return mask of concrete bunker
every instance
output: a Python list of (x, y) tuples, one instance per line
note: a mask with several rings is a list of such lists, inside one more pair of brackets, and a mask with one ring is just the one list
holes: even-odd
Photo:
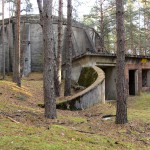
[[(81, 75), (84, 77), (80, 77), (80, 78), (82, 85), (86, 86), (88, 88), (86, 88), (82, 91), (70, 97), (70, 96), (66, 98), (67, 99), (63, 102), (60, 102), (57, 106), (58, 109), (65, 109), (76, 110), (76, 109), (80, 110), (88, 108), (94, 105), (94, 104), (101, 103), (99, 102), (105, 103), (105, 78), (103, 70), (95, 66), (91, 67), (86, 67), (82, 68)], [(90, 78), (92, 77), (95, 79), (90, 80), (90, 82), (88, 81), (88, 85), (86, 82)], [(87, 73), (91, 72), (91, 74), (90, 75)], [(85, 82), (83, 80), (86, 80)]]

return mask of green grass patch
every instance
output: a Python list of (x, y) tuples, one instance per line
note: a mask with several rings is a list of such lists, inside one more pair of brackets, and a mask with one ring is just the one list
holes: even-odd
[(128, 112), (129, 120), (134, 120), (136, 119), (141, 120), (146, 123), (150, 123), (150, 94), (146, 93), (142, 93), (141, 96), (137, 97), (137, 96), (131, 101), (133, 101), (131, 106), (128, 108)]
[(70, 127), (66, 127), (59, 125), (52, 125), (49, 130), (47, 130), (43, 127), (39, 128), (32, 126), (27, 126), (20, 123), (21, 124), (16, 124), (6, 119), (1, 119), (0, 126), (0, 149), (10, 150), (14, 150), (18, 149), (23, 150), (45, 150), (49, 149), (54, 150), (68, 150), (72, 149), (77, 150), (75, 149), (88, 150), (106, 149), (105, 148), (112, 150), (110, 149), (117, 149), (118, 147), (127, 148), (134, 148), (134, 146), (128, 143), (120, 143), (116, 145), (114, 140), (103, 136), (94, 134), (95, 135), (86, 134), (82, 133), (82, 134), (69, 128)]

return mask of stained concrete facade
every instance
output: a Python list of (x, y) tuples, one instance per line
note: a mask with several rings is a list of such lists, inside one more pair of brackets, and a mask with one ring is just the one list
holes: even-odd
[[(42, 71), (43, 67), (43, 40), (42, 29), (39, 23), (39, 16), (37, 15), (32, 15), (30, 16), (22, 16), (21, 19), (21, 48), (24, 52), (24, 74), (26, 75), (32, 71)], [(98, 45), (100, 39), (98, 38), (96, 31), (92, 29), (82, 25), (82, 24), (75, 21), (73, 21), (72, 32), (72, 50), (73, 58), (79, 56), (88, 51), (92, 52), (96, 52), (95, 44), (96, 45)], [(13, 50), (15, 47), (14, 42), (15, 44), (15, 18), (11, 18), (10, 24), (8, 19), (5, 20), (5, 28), (4, 32), (5, 48), (6, 72), (8, 72), (12, 70)], [(58, 28), (57, 24), (58, 22), (57, 17), (54, 17), (53, 22), (53, 29), (54, 39), (55, 53), (57, 50), (57, 42)], [(63, 64), (65, 61), (65, 51), (66, 47), (65, 43), (66, 35), (66, 21), (64, 18), (63, 27), (63, 47), (62, 56)], [(2, 70), (2, 39), (2, 25), (1, 27), (2, 22), (0, 20), (0, 58), (0, 69)]]
[[(82, 68), (82, 67), (93, 66), (97, 66), (104, 70), (105, 76), (105, 92), (106, 100), (115, 100), (116, 98), (116, 57), (115, 55), (101, 54), (97, 54), (87, 53), (82, 56), (77, 58), (78, 59), (74, 59), (73, 64), (72, 75), (73, 79), (77, 81), (78, 79), (79, 74)], [(125, 69), (126, 80), (127, 94), (133, 95), (137, 95), (141, 93), (139, 92), (145, 91), (149, 91), (150, 93), (150, 84), (149, 86), (150, 78), (150, 57), (138, 56), (126, 56), (126, 60)], [(144, 78), (142, 78), (142, 74), (143, 70), (146, 70), (146, 78), (145, 76), (146, 83), (146, 87), (142, 86), (142, 81), (143, 83)], [(131, 82), (133, 86), (129, 86), (129, 82)], [(131, 73), (128, 72), (132, 71), (133, 69), (133, 72), (130, 76), (129, 74)], [(132, 91), (131, 94), (129, 93), (130, 89)], [(130, 81), (135, 80), (132, 82)]]
[[(111, 100), (116, 99), (116, 55), (107, 52), (103, 53), (99, 51), (101, 38), (95, 30), (88, 27), (84, 26), (80, 23), (74, 21), (72, 28), (72, 51), (73, 55), (72, 74), (72, 80), (78, 81), (79, 76), (82, 69), (82, 67), (95, 66), (99, 67), (104, 71), (105, 75), (105, 93), (106, 99)], [(43, 71), (43, 38), (41, 26), (39, 24), (39, 16), (36, 16), (21, 16), (21, 48), (24, 52), (24, 75), (28, 74), (32, 71)], [(143, 91), (150, 91), (150, 56), (126, 56), (126, 65), (125, 69), (127, 88), (127, 93), (130, 94), (136, 95)], [(5, 35), (4, 33), (5, 48), (6, 72), (12, 71), (13, 51), (15, 47), (14, 42), (15, 44), (15, 29), (14, 31), (15, 18), (12, 18), (9, 25), (7, 18), (5, 21)], [(63, 61), (62, 70), (66, 69), (65, 68), (64, 64), (65, 62), (65, 51), (66, 47), (65, 43), (66, 35), (66, 21), (64, 18), (63, 25), (63, 48), (62, 57)], [(53, 23), (53, 28), (55, 52), (57, 51), (57, 34), (58, 36), (57, 25), (58, 21), (57, 18), (54, 18)], [(0, 69), (2, 70), (3, 55), (2, 54), (2, 29), (0, 25)], [(0, 23), (1, 26), (1, 20)]]

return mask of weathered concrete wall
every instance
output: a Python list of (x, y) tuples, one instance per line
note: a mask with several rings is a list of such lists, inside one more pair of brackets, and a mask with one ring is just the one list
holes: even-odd
[(105, 76), (103, 71), (99, 68), (95, 66), (93, 68), (98, 75), (98, 76), (95, 82), (87, 88), (84, 90), (76, 94), (71, 97), (68, 97), (66, 100), (68, 101), (63, 102), (59, 104), (58, 104), (57, 108), (72, 109), (85, 109), (94, 105), (94, 104), (101, 103), (99, 102), (105, 103)]
[[(6, 70), (5, 68), (6, 72), (9, 72), (10, 68), (10, 63), (9, 54), (10, 56), (9, 51), (9, 47), (8, 42), (9, 38), (8, 37), (8, 29), (7, 31), (8, 27), (6, 25), (4, 28), (4, 45), (5, 59), (5, 66)], [(0, 27), (0, 70), (2, 73), (3, 66), (3, 62), (4, 58), (3, 54), (4, 54), (2, 50), (2, 27)]]
[[(24, 74), (28, 74), (31, 71), (42, 71), (43, 69), (43, 38), (41, 26), (39, 24), (39, 16), (22, 16), (21, 19), (21, 47), (24, 48), (24, 53), (25, 57), (24, 59), (25, 69)], [(73, 57), (75, 57), (79, 56), (87, 51), (93, 51), (93, 44), (94, 42), (88, 34), (91, 34), (91, 31), (89, 30), (86, 31), (86, 27), (80, 24), (80, 23), (75, 22), (73, 23), (72, 32), (72, 51)], [(12, 49), (13, 51), (14, 46), (15, 45), (11, 44), (11, 49), (10, 47), (8, 51), (7, 45), (8, 47), (8, 41), (9, 37), (11, 37), (13, 44), (15, 40), (14, 36), (15, 32), (14, 33), (12, 26), (10, 29), (9, 34), (8, 32), (9, 28), (8, 27), (8, 19), (5, 20), (5, 24), (6, 28), (5, 31), (7, 34), (5, 34), (5, 43), (7, 49), (6, 53), (10, 53), (12, 55), (6, 54), (6, 61), (9, 61), (9, 62), (10, 63), (6, 62), (6, 66), (12, 68), (12, 62), (13, 58), (12, 53), (13, 55)], [(58, 33), (57, 18), (55, 18), (54, 21), (53, 26), (54, 42), (55, 52), (57, 52), (57, 39)], [(63, 31), (63, 40), (62, 61), (64, 64), (65, 60), (66, 40), (66, 25), (64, 20)], [(12, 19), (11, 20), (11, 27), (13, 23), (14, 25), (15, 23), (15, 18), (14, 18)], [(0, 39), (1, 37), (1, 33), (2, 31), (0, 29)], [(93, 35), (95, 31), (92, 30)], [(0, 47), (0, 54), (2, 50)], [(25, 23), (25, 27), (23, 27), (24, 25)], [(28, 44), (26, 43), (29, 42)]]
[(24, 51), (22, 52), (24, 57), (23, 58), (24, 64), (23, 64), (24, 66), (23, 75), (25, 75), (25, 76), (29, 74), (31, 71), (31, 49), (30, 44), (31, 46), (30, 33), (30, 24), (28, 23), (25, 23), (21, 24), (21, 51)]
[[(8, 72), (12, 71), (13, 61), (13, 53), (15, 46), (14, 48), (15, 37), (14, 32), (15, 34), (14, 27), (14, 26), (11, 22), (9, 26), (9, 24), (5, 25), (4, 36), (4, 40), (5, 56), (5, 68), (6, 72)], [(24, 61), (24, 73), (25, 75), (31, 72), (31, 60), (30, 43), (30, 25), (27, 23), (23, 24), (21, 24), (21, 52), (23, 49)], [(2, 70), (2, 60), (3, 62), (2, 56), (3, 58), (2, 51), (2, 30), (0, 30), (0, 67)]]
[[(82, 67), (95, 66), (95, 65), (104, 68), (110, 68), (108, 69), (105, 69), (106, 80), (106, 99), (116, 99), (116, 85), (115, 81), (116, 75), (116, 68), (115, 70), (116, 62), (116, 56), (108, 56), (97, 54), (86, 54), (74, 60), (73, 63), (72, 76), (73, 80), (77, 81), (81, 71)], [(126, 65), (125, 69), (127, 93), (129, 94), (129, 70), (133, 70), (137, 71), (135, 73), (136, 78), (135, 92), (136, 95), (140, 94), (141, 91), (150, 91), (150, 88), (142, 88), (142, 69), (149, 69), (150, 71), (150, 58), (145, 58), (144, 62), (146, 62), (143, 65), (142, 61), (143, 63), (143, 58), (141, 57), (132, 58), (134, 57), (129, 57), (127, 58), (126, 59)], [(149, 73), (147, 79), (149, 80), (147, 81), (149, 85), (150, 80)], [(115, 69), (110, 69), (112, 67)]]
[(42, 39), (43, 39), (42, 29), (40, 25), (38, 24), (30, 24), (30, 35), (31, 51), (31, 70), (34, 71), (42, 71), (43, 65), (43, 43)]
[(85, 109), (90, 107), (94, 105), (95, 104), (99, 103), (103, 101), (104, 103), (105, 99), (105, 95), (104, 97), (105, 93), (105, 87), (104, 89), (105, 84), (105, 80), (103, 80), (103, 81), (89, 92), (88, 92), (82, 96), (81, 95), (80, 99), (75, 102), (75, 107), (78, 109)]
[(116, 59), (115, 57), (109, 58), (111, 57), (96, 56), (87, 56), (89, 55), (85, 56), (87, 55), (83, 56), (82, 58), (75, 59), (73, 62), (72, 67), (73, 65), (72, 70), (72, 79), (76, 81), (78, 80), (82, 67), (95, 66), (105, 66), (107, 63), (107, 66), (115, 66), (116, 64)]
[[(125, 70), (127, 87), (127, 92), (129, 95), (129, 83), (128, 85), (129, 81), (129, 70), (135, 70), (136, 81), (135, 83), (136, 85), (135, 84), (136, 91), (135, 89), (136, 94), (135, 92), (136, 95), (140, 94), (141, 91), (150, 91), (150, 88), (148, 87), (142, 87), (142, 70), (145, 69), (150, 70), (150, 68), (149, 61), (148, 63), (142, 64), (138, 63), (140, 64), (127, 64)], [(147, 79), (147, 83), (149, 83), (149, 79), (147, 77), (148, 81)]]

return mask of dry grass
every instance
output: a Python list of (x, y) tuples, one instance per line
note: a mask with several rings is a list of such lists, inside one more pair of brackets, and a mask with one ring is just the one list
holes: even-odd
[(129, 123), (125, 125), (115, 125), (115, 118), (105, 121), (102, 118), (103, 115), (111, 114), (115, 115), (115, 104), (108, 103), (104, 105), (100, 104), (85, 110), (81, 111), (57, 110), (58, 119), (52, 120), (48, 120), (43, 117), (44, 109), (37, 106), (39, 103), (43, 103), (42, 76), (40, 73), (34, 73), (29, 76), (23, 79), (23, 88), (18, 88), (14, 83), (10, 82), (10, 78), (7, 77), (8, 81), (0, 81), (0, 146), (0, 150), (20, 149), (21, 150), (26, 149), (35, 150), (59, 149), (57, 150), (68, 149), (90, 150), (109, 149), (118, 149), (122, 150), (133, 149), (138, 150), (136, 149), (146, 150), (150, 149), (150, 94), (143, 94), (139, 97), (133, 97), (129, 98), (128, 103), (128, 113)]

